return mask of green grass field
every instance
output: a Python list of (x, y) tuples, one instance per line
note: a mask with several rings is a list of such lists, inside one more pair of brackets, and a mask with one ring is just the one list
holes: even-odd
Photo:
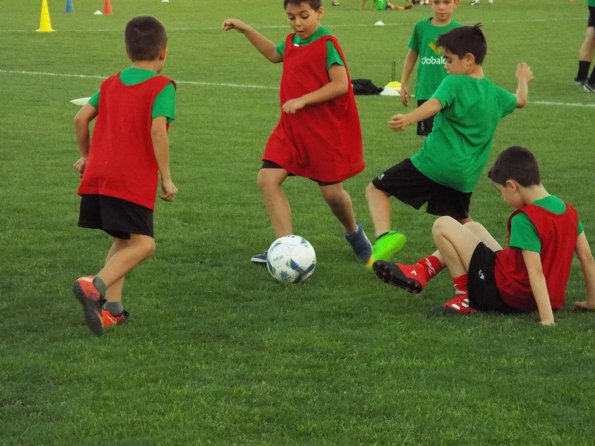
[[(292, 177), (285, 185), (294, 213), (294, 231), (312, 241), (318, 256), (318, 268), (309, 282), (284, 287), (249, 262), (250, 256), (266, 248), (274, 238), (255, 183), (263, 146), (278, 117), (278, 86), (282, 66), (267, 63), (240, 34), (220, 31), (221, 22), (232, 15), (248, 22), (277, 42), (289, 32), (281, 0), (170, 0), (112, 0), (113, 16), (94, 16), (103, 0), (73, 0), (75, 13), (64, 13), (65, 0), (48, 0), (54, 33), (38, 33), (40, 1), (0, 0), (0, 152), (2, 204), (0, 214), (0, 445), (364, 444), (451, 445), (593, 445), (595, 440), (595, 315), (573, 311), (573, 301), (585, 299), (578, 263), (574, 265), (565, 308), (556, 315), (557, 327), (541, 328), (535, 316), (476, 315), (465, 318), (429, 318), (427, 310), (451, 297), (451, 283), (445, 271), (418, 298), (384, 285), (355, 262), (341, 231), (312, 182)], [(110, 242), (101, 232), (78, 229), (78, 177), (71, 166), (79, 155), (71, 122), (78, 108), (68, 101), (93, 94), (103, 78), (128, 65), (122, 42), (123, 26), (133, 15), (154, 14), (168, 27), (170, 47), (164, 74), (178, 80), (178, 118), (170, 133), (173, 177), (180, 190), (176, 203), (158, 203), (156, 213), (157, 253), (129, 276), (124, 301), (134, 320), (97, 338), (90, 334), (70, 290), (74, 278), (99, 271)], [(527, 61), (534, 70), (529, 106), (504, 119), (497, 132), (494, 153), (512, 144), (526, 145), (539, 155), (545, 187), (576, 205), (591, 240), (595, 240), (593, 126), (595, 118), (595, 96), (573, 85), (579, 47), (584, 37), (587, 15), (586, 0), (497, 0), (492, 8), (484, 0), (478, 8), (462, 3), (454, 16), (465, 24), (483, 22), (489, 46), (484, 72), (495, 82), (514, 91), (516, 62)], [(414, 22), (431, 14), (426, 6), (403, 12), (358, 12), (359, 0), (343, 0), (340, 8), (327, 8), (323, 23), (334, 31), (345, 51), (352, 78), (367, 78), (382, 86), (390, 80), (393, 60), (399, 75)], [(397, 135), (386, 127), (387, 118), (404, 109), (397, 98), (357, 97), (364, 137), (367, 169), (346, 183), (360, 221), (372, 233), (363, 190), (377, 172), (414, 153), (421, 142), (412, 127)], [(430, 251), (432, 217), (395, 203), (394, 225), (410, 237), (399, 261), (413, 261)], [(473, 195), (472, 214), (505, 243), (505, 221), (510, 211), (484, 177)]]

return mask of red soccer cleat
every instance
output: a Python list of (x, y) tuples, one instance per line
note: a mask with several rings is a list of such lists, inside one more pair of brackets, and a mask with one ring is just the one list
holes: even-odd
[(95, 286), (93, 282), (94, 278), (93, 276), (85, 276), (76, 280), (73, 285), (73, 291), (75, 296), (82, 306), (86, 324), (93, 333), (97, 336), (101, 336), (103, 333), (103, 327), (101, 319), (101, 301), (103, 297), (99, 291)]
[(119, 325), (125, 323), (129, 316), (129, 313), (125, 310), (119, 315), (113, 315), (110, 311), (106, 309), (101, 309), (101, 316), (103, 328), (107, 328), (115, 325)]
[(412, 294), (417, 294), (422, 291), (426, 284), (425, 274), (420, 270), (424, 267), (420, 265), (406, 265), (382, 261), (377, 261), (373, 263), (373, 268), (378, 278), (384, 282), (401, 288)]

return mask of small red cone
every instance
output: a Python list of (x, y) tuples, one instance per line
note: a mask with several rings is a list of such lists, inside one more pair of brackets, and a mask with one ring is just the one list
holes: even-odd
[(112, 10), (110, 2), (110, 0), (104, 0), (103, 14), (105, 15), (108, 14), (112, 14)]

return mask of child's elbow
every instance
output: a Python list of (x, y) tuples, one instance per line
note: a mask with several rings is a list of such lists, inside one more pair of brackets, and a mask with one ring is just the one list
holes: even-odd
[(516, 107), (520, 109), (525, 107), (527, 105), (528, 101), (526, 98), (517, 98), (517, 103)]

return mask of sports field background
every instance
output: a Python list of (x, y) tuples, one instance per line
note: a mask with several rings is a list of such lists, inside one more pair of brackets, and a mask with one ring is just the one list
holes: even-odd
[[(278, 117), (278, 85), (282, 66), (269, 64), (239, 33), (220, 31), (221, 21), (232, 16), (245, 20), (277, 43), (289, 32), (281, 0), (169, 0), (111, 0), (114, 15), (94, 16), (104, 0), (73, 0), (74, 13), (65, 13), (65, 0), (48, 0), (53, 33), (38, 33), (41, 1), (0, 0), (0, 253), (0, 445), (331, 444), (592, 445), (595, 437), (595, 315), (573, 311), (572, 303), (585, 297), (578, 264), (574, 264), (565, 308), (556, 315), (557, 327), (539, 327), (536, 315), (509, 317), (482, 314), (466, 318), (430, 318), (427, 310), (451, 297), (451, 285), (446, 270), (417, 298), (382, 284), (356, 263), (338, 225), (310, 181), (292, 177), (285, 185), (293, 210), (295, 232), (307, 238), (317, 250), (318, 266), (310, 281), (297, 286), (281, 286), (265, 270), (249, 264), (250, 256), (267, 248), (274, 238), (255, 183), (262, 148)], [(70, 289), (74, 278), (99, 271), (110, 241), (98, 232), (76, 228), (78, 178), (71, 165), (79, 157), (71, 121), (78, 108), (68, 101), (93, 94), (103, 78), (129, 65), (123, 49), (123, 27), (132, 16), (156, 15), (169, 31), (169, 53), (164, 73), (178, 81), (177, 119), (170, 132), (173, 178), (181, 192), (174, 203), (158, 203), (156, 213), (157, 253), (128, 277), (124, 303), (134, 319), (96, 339), (89, 332)], [(545, 188), (571, 202), (579, 211), (593, 249), (595, 237), (594, 139), (595, 96), (574, 85), (578, 51), (585, 34), (587, 11), (585, 0), (497, 0), (492, 8), (483, 0), (481, 6), (460, 5), (454, 17), (467, 25), (482, 21), (489, 46), (484, 70), (489, 78), (514, 92), (516, 62), (526, 61), (534, 70), (527, 107), (504, 119), (497, 131), (493, 155), (513, 143), (530, 147), (540, 159)], [(390, 81), (393, 60), (399, 77), (413, 23), (431, 14), (426, 6), (403, 12), (358, 12), (359, 0), (343, 0), (340, 7), (327, 6), (323, 22), (340, 40), (353, 78), (366, 78), (381, 86)], [(365, 144), (366, 171), (346, 183), (360, 222), (373, 235), (363, 190), (377, 172), (414, 153), (421, 142), (412, 127), (396, 135), (385, 126), (388, 117), (405, 109), (397, 98), (357, 97)], [(410, 238), (398, 260), (408, 263), (431, 251), (431, 216), (395, 204), (394, 225)], [(510, 211), (484, 177), (473, 195), (471, 214), (505, 243), (505, 221)]]

